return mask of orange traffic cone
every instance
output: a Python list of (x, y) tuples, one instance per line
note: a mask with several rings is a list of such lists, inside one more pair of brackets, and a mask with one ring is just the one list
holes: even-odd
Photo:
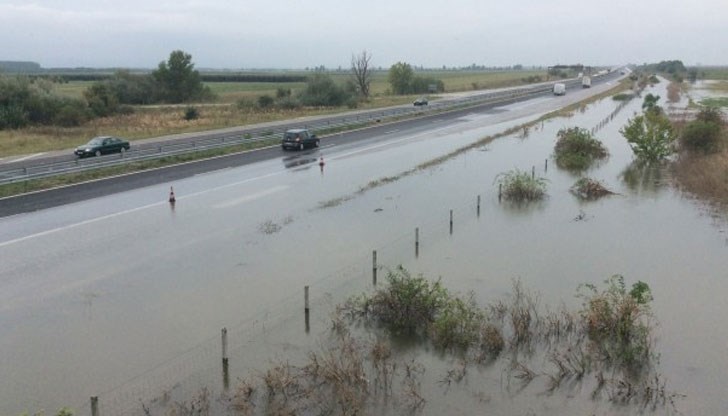
[(176, 201), (175, 195), (174, 192), (173, 187), (170, 187), (169, 202), (170, 203), (175, 203)]

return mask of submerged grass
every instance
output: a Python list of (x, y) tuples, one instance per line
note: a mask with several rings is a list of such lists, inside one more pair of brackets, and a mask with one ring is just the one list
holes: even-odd
[[(506, 362), (505, 379), (501, 384), (511, 394), (519, 392), (538, 380), (543, 380), (543, 393), (552, 394), (562, 391), (569, 396), (585, 390), (591, 400), (605, 400), (615, 405), (649, 407), (658, 411), (673, 411), (677, 394), (668, 390), (665, 382), (656, 371), (657, 359), (653, 351), (652, 332), (655, 324), (650, 310), (651, 294), (648, 284), (639, 281), (628, 288), (620, 275), (607, 279), (602, 287), (586, 283), (576, 290), (583, 303), (577, 311), (568, 311), (565, 306), (554, 312), (540, 306), (539, 296), (528, 291), (517, 279), (509, 296), (483, 307), (478, 306), (471, 295), (461, 296), (448, 291), (439, 280), (431, 281), (399, 267), (388, 274), (386, 286), (351, 298), (336, 307), (331, 328), (319, 349), (310, 353), (300, 365), (279, 359), (257, 375), (241, 379), (234, 391), (223, 393), (217, 402), (225, 411), (243, 415), (264, 414), (410, 414), (423, 410), (431, 400), (443, 400), (440, 396), (428, 397), (438, 386), (445, 395), (448, 390), (482, 384), (482, 371), (500, 360)], [(433, 346), (444, 362), (452, 362), (452, 367), (442, 374), (424, 378), (427, 368), (412, 357), (411, 342), (401, 343), (404, 337)]]
[(525, 171), (515, 169), (510, 171), (502, 173), (496, 176), (495, 181), (499, 186), (500, 191), (499, 196), (502, 196), (504, 199), (515, 202), (525, 202), (541, 200), (546, 196), (547, 178), (537, 177)]

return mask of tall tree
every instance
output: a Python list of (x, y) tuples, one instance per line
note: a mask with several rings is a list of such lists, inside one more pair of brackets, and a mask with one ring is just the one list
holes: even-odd
[(179, 103), (203, 97), (205, 90), (198, 71), (194, 69), (194, 65), (192, 62), (192, 56), (180, 50), (176, 50), (171, 53), (167, 62), (164, 61), (160, 62), (157, 70), (153, 71), (152, 75), (160, 87), (163, 100), (173, 103)]
[(676, 134), (668, 118), (663, 113), (652, 111), (645, 111), (643, 115), (639, 115), (629, 120), (620, 132), (627, 140), (634, 154), (641, 160), (650, 162), (659, 161), (670, 155), (673, 151), (673, 144), (676, 138)]
[(359, 55), (352, 55), (351, 62), (351, 71), (360, 93), (364, 98), (368, 98), (370, 93), (371, 71), (369, 66), (372, 55), (365, 50)]
[(410, 64), (402, 62), (398, 62), (390, 67), (388, 75), (388, 79), (394, 94), (406, 94), (410, 92), (412, 83), (414, 76), (414, 72)]

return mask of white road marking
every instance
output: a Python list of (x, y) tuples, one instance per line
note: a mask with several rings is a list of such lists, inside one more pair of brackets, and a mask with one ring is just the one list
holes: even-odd
[(101, 221), (107, 219), (113, 218), (145, 209), (156, 206), (167, 204), (167, 201), (162, 201), (151, 204), (103, 216), (86, 220), (76, 223), (70, 224), (65, 226), (52, 229), (11, 240), (0, 243), (0, 247), (7, 246), (34, 238), (49, 235), (58, 232)]
[(27, 160), (46, 154), (46, 152), (40, 152), (42, 153), (37, 153), (29, 155), (23, 156), (25, 157), (20, 157), (16, 159), (12, 159), (12, 162), (18, 162)]
[[(0, 248), (32, 239), (33, 238), (45, 236), (59, 232), (117, 217), (118, 217), (150, 208), (168, 204), (168, 201), (165, 199), (158, 202), (134, 208), (74, 223), (40, 232), (0, 243)], [(213, 191), (230, 187), (284, 173), (284, 171), (277, 172), (243, 180), (229, 184), (208, 189), (194, 193), (181, 196), (176, 196), (177, 201), (205, 194)], [(280, 191), (275, 187), (270, 190), (252, 196), (260, 197), (265, 196), (265, 192), (270, 193)], [(246, 202), (236, 200), (235, 203)]]
[(219, 204), (212, 207), (216, 208), (227, 208), (270, 195), (284, 190), (288, 188), (288, 186), (277, 186), (267, 190), (252, 194), (241, 197), (225, 203)]

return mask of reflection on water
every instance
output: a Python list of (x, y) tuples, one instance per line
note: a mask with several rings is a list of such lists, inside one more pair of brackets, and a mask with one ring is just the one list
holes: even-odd
[(507, 200), (501, 200), (500, 204), (506, 213), (513, 217), (524, 216), (529, 216), (542, 211), (546, 208), (548, 196), (545, 196), (546, 200), (529, 201)]
[(625, 168), (621, 175), (624, 182), (632, 192), (638, 195), (655, 195), (663, 188), (668, 173), (667, 166), (663, 163), (650, 163), (638, 160), (635, 160)]

